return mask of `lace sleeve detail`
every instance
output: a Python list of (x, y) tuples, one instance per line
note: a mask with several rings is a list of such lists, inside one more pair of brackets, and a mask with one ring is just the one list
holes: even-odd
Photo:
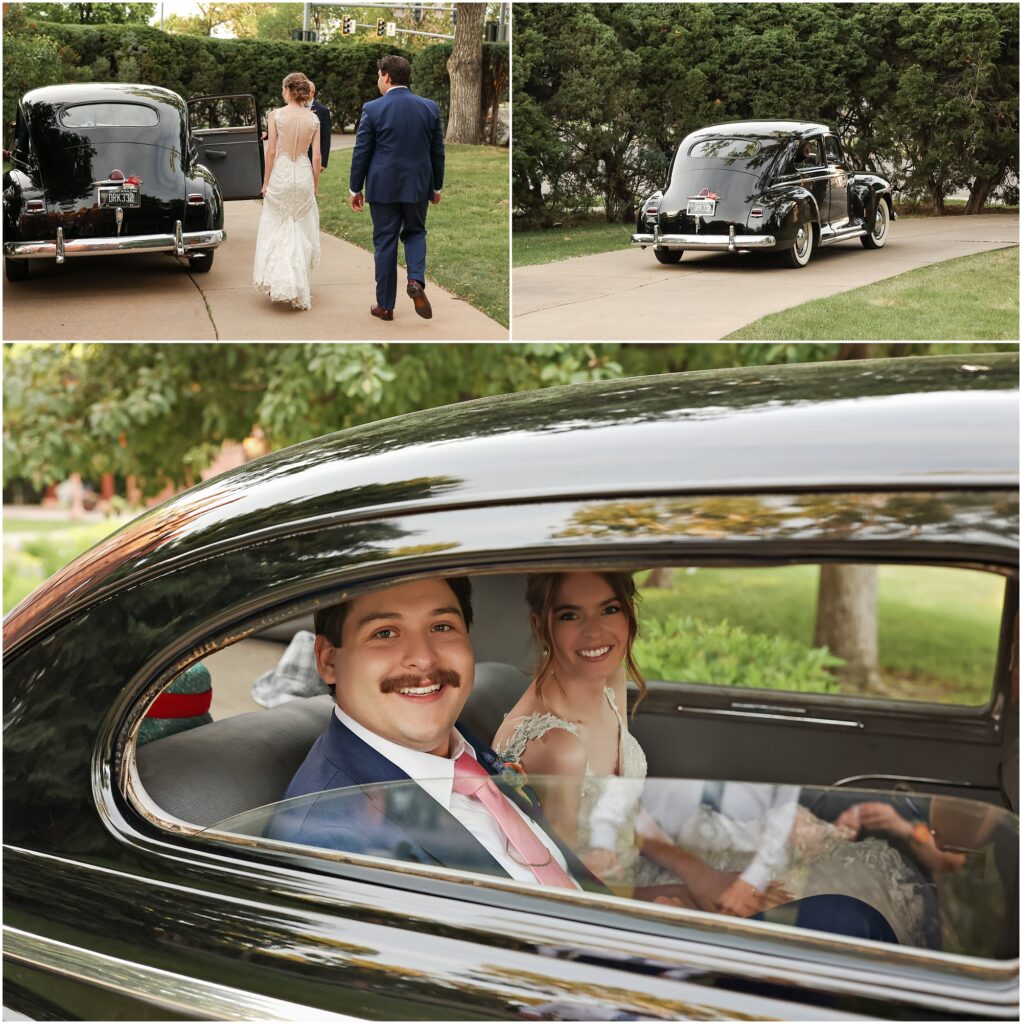
[(520, 761), (529, 742), (540, 738), (552, 729), (561, 728), (578, 737), (578, 730), (575, 725), (552, 714), (533, 714), (522, 719), (516, 726), (507, 740), (496, 752), (502, 760)]

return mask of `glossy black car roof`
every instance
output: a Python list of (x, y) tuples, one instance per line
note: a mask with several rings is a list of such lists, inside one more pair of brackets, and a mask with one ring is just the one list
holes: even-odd
[(736, 137), (786, 139), (821, 133), (830, 133), (831, 129), (827, 125), (806, 121), (772, 120), (751, 120), (731, 122), (709, 126), (691, 133), (686, 137), (686, 141), (704, 137)]
[(26, 93), (22, 100), (23, 108), (30, 112), (33, 108), (60, 106), (71, 104), (98, 102), (109, 102), (113, 100), (134, 100), (144, 102), (184, 117), (186, 106), (181, 96), (171, 90), (151, 85), (123, 83), (73, 83), (39, 88)]
[(115, 574), (118, 591), (171, 558), (178, 565), (228, 545), (245, 545), (312, 525), (477, 505), (692, 493), (897, 489), (1010, 488), (1018, 486), (1018, 357), (1009, 353), (760, 367), (633, 378), (495, 397), (402, 416), (329, 435), (276, 452), (196, 486), (139, 518), (61, 573), (11, 613), (4, 624), (8, 646), (60, 616), (70, 593), (78, 606)]

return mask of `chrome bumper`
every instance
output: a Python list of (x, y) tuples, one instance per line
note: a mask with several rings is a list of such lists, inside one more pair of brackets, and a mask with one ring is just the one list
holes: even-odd
[(3, 242), (4, 257), (20, 259), (55, 259), (59, 265), (68, 257), (155, 252), (173, 252), (178, 255), (184, 255), (191, 250), (216, 248), (227, 239), (226, 233), (223, 229), (184, 233), (178, 221), (173, 234), (165, 234), (84, 238), (65, 241), (62, 228), (58, 228), (55, 241)]
[(664, 249), (731, 251), (754, 249), (773, 249), (777, 243), (775, 237), (768, 235), (737, 235), (732, 227), (730, 234), (661, 234), (657, 231), (650, 233), (636, 233), (631, 235), (631, 244), (643, 247), (651, 246)]

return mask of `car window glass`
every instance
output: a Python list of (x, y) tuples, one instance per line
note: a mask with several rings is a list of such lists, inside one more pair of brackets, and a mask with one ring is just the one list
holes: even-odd
[(192, 100), (189, 104), (190, 127), (194, 131), (210, 131), (232, 129), (256, 129), (256, 106), (254, 97), (245, 95)]
[(60, 121), (63, 126), (70, 128), (116, 127), (151, 127), (159, 124), (159, 115), (155, 109), (146, 105), (130, 103), (95, 103), (77, 105), (63, 109), (60, 114)]
[[(1017, 955), (1017, 906), (1018, 818), (988, 804), (944, 796), (773, 785), (717, 780), (600, 778), (592, 781), (599, 798), (562, 861), (574, 882), (559, 883), (579, 891), (597, 891), (640, 902), (666, 899), (678, 906), (713, 911), (720, 887), (740, 878), (761, 895), (762, 919), (799, 927), (821, 927), (841, 907), (875, 920), (875, 911), (890, 928), (889, 939), (914, 948), (1005, 959)], [(474, 799), (449, 797), (450, 780), (422, 780), (338, 788), (261, 807), (216, 823), (205, 833), (259, 838), (433, 867), (455, 868), (507, 882), (509, 875), (458, 822)], [(527, 817), (536, 818), (543, 794), (562, 782), (553, 777), (513, 775), (491, 780)]]
[(828, 163), (841, 163), (843, 160), (837, 140), (834, 136), (826, 136), (824, 141), (826, 154)]
[(755, 140), (743, 139), (710, 139), (696, 142), (689, 151), (689, 156), (693, 158), (704, 158), (717, 159), (725, 162), (742, 161), (752, 159), (761, 151), (761, 144)]
[(1005, 583), (1001, 576), (972, 570), (921, 565), (793, 566), (719, 568), (694, 566), (660, 570), (640, 576), (639, 637), (634, 654), (647, 679), (713, 685), (972, 706), (985, 705), (992, 692)]
[(823, 162), (820, 138), (804, 139), (797, 145), (794, 162), (796, 168), (804, 168), (821, 166)]

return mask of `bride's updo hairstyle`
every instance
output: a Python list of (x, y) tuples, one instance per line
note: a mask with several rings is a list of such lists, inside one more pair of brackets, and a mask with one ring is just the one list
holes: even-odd
[(284, 78), (282, 85), (294, 100), (302, 104), (307, 104), (311, 98), (312, 82), (302, 73), (296, 72), (290, 74)]
[[(540, 646), (540, 659), (536, 674), (536, 693), (540, 698), (544, 679), (551, 667), (554, 655), (551, 628), (551, 620), (559, 586), (566, 573), (560, 572), (532, 573), (527, 575), (526, 600), (532, 613), (536, 618), (535, 634)], [(633, 708), (647, 695), (647, 684), (635, 661), (632, 648), (638, 633), (638, 625), (635, 606), (638, 596), (636, 586), (630, 572), (609, 572), (594, 573), (609, 585), (625, 616), (628, 626), (628, 643), (624, 659), (628, 677), (637, 685), (639, 693)]]

